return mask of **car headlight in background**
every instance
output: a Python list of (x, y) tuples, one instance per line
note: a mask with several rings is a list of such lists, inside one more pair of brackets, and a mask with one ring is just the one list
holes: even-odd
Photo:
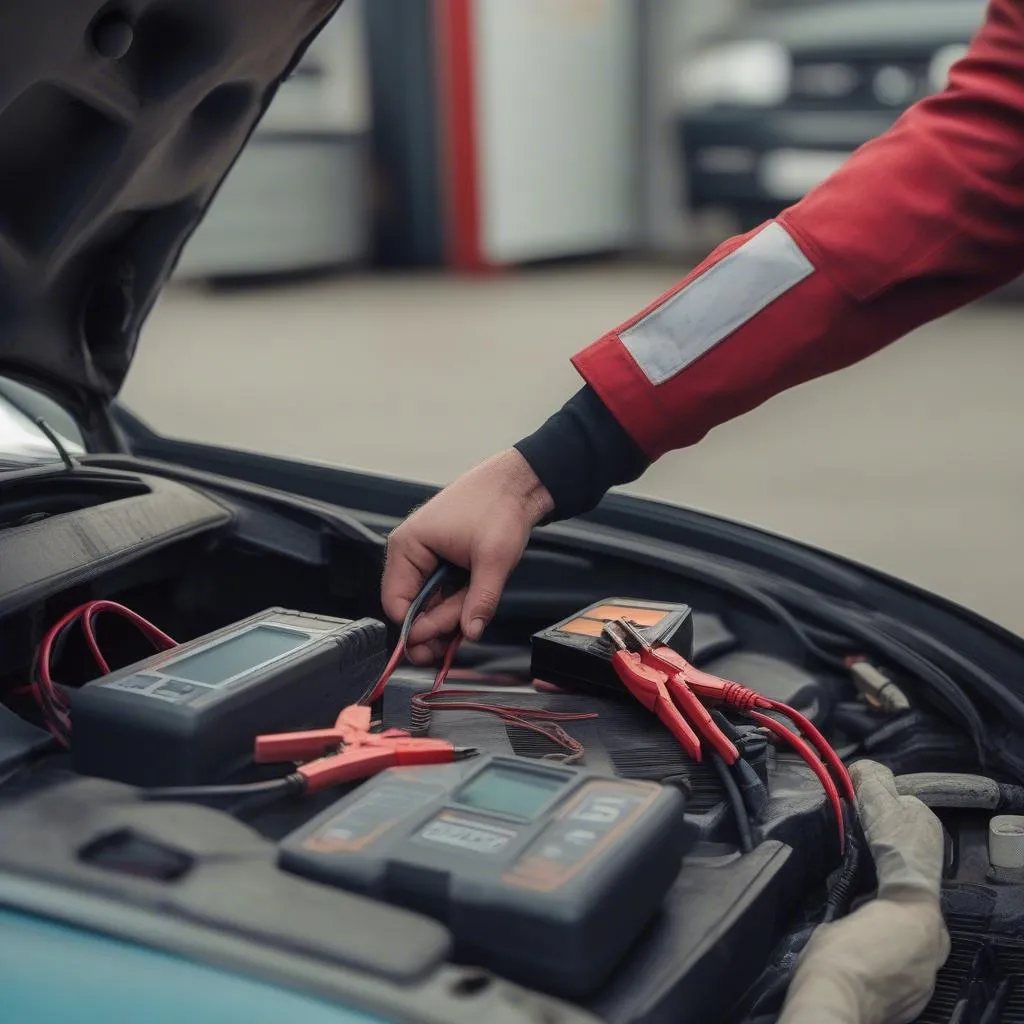
[(770, 106), (783, 102), (790, 92), (791, 65), (788, 53), (782, 46), (769, 41), (747, 41), (711, 47), (689, 58), (680, 70), (677, 80), (677, 100), (686, 108), (697, 108), (717, 105)]
[(928, 74), (928, 82), (932, 90), (937, 92), (945, 89), (948, 83), (949, 74), (952, 67), (967, 53), (968, 46), (957, 44), (943, 47), (935, 53), (929, 65)]

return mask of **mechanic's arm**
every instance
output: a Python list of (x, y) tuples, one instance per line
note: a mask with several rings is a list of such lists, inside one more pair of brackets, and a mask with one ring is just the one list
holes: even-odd
[(439, 555), (472, 569), (470, 588), (423, 617), (412, 638), (419, 661), (437, 652), (437, 638), (460, 624), (474, 638), (493, 614), (506, 579), (521, 555), (531, 528), (544, 518), (563, 518), (588, 510), (612, 486), (636, 479), (662, 453), (696, 443), (713, 427), (749, 411), (784, 389), (855, 363), (916, 328), (1008, 282), (1024, 271), (1024, 2), (991, 0), (985, 23), (964, 59), (952, 69), (948, 89), (915, 105), (884, 135), (860, 148), (838, 172), (767, 226), (725, 242), (673, 290), (577, 355), (573, 361), (587, 385), (535, 434), (461, 478), (412, 516), (392, 536), (383, 588), (385, 610), (399, 619)]

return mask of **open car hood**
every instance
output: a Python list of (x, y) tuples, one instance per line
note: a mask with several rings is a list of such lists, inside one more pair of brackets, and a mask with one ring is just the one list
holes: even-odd
[(279, 86), (342, 0), (126, 0), (116, 6), (103, 0), (8, 0), (0, 5), (0, 40), (4, 41), (0, 75), (0, 373), (38, 385), (78, 410), (105, 404), (121, 387), (133, 358), (141, 327), (189, 238)]

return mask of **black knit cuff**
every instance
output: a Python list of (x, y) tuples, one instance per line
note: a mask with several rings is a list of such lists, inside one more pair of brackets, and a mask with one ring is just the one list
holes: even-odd
[(584, 513), (595, 507), (611, 487), (630, 482), (641, 476), (651, 462), (591, 388), (586, 385), (558, 412), (551, 417), (535, 432), (515, 445), (552, 496), (555, 508), (546, 521), (564, 519)]

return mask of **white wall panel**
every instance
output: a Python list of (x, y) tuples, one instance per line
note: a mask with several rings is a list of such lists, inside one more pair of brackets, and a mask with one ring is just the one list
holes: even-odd
[(479, 0), (473, 10), (482, 249), (484, 258), (498, 264), (617, 249), (634, 243), (637, 227), (637, 0)]

